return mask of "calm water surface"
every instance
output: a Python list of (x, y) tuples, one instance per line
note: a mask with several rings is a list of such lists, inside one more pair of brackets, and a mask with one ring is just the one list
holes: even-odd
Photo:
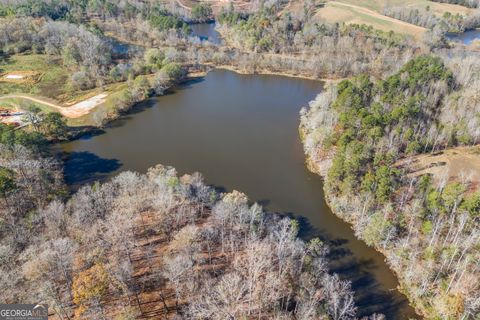
[(197, 36), (202, 40), (206, 41), (207, 40), (215, 44), (220, 44), (222, 40), (221, 39), (220, 35), (215, 29), (215, 22), (210, 22), (212, 23), (207, 23), (191, 24), (190, 26), (192, 30), (192, 33)]
[(252, 201), (257, 201), (265, 205), (268, 210), (297, 217), (302, 225), (302, 237), (307, 238), (318, 236), (329, 241), (332, 248), (332, 270), (352, 281), (356, 292), (356, 300), (362, 315), (378, 312), (386, 314), (389, 319), (408, 319), (415, 315), (403, 296), (394, 290), (398, 284), (395, 277), (385, 264), (383, 256), (356, 239), (350, 227), (332, 214), (324, 200), (322, 180), (307, 170), (304, 163), (304, 155), (298, 133), (300, 107), (307, 105), (323, 87), (319, 82), (275, 76), (248, 76), (220, 70), (209, 73), (203, 80), (193, 81), (182, 86), (169, 95), (151, 99), (137, 106), (132, 113), (113, 123), (104, 133), (63, 144), (62, 149), (67, 153), (65, 173), (70, 184), (79, 184), (109, 177), (123, 170), (146, 172), (147, 168), (159, 163), (174, 166), (181, 174), (199, 171), (205, 176), (207, 182), (231, 191), (235, 189), (246, 193)]
[(467, 45), (471, 44), (474, 40), (479, 39), (480, 39), (480, 29), (474, 29), (476, 30), (472, 30), (466, 31), (462, 33), (451, 33), (447, 34), (447, 37), (452, 40), (461, 42), (466, 45)]

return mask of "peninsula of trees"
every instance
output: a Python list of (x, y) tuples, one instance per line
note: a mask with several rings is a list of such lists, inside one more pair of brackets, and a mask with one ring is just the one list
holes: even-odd
[(436, 177), (429, 174), (416, 174), (410, 170), (416, 154), (427, 153), (433, 154), (451, 147), (476, 145), (478, 138), (478, 118), (470, 116), (478, 113), (480, 106), (471, 96), (477, 87), (480, 67), (476, 58), (443, 62), (439, 57), (421, 56), (404, 65), (396, 74), (379, 81), (373, 81), (366, 75), (343, 81), (320, 94), (307, 110), (303, 110), (301, 130), (310, 168), (325, 177), (325, 193), (334, 212), (353, 224), (356, 234), (368, 244), (376, 247), (385, 254), (392, 269), (397, 272), (404, 291), (418, 309), (430, 319), (475, 319), (480, 313), (480, 285), (476, 279), (480, 277), (479, 250), (480, 195), (475, 182), (469, 177), (468, 172), (460, 173), (460, 178), (452, 179), (448, 176)]

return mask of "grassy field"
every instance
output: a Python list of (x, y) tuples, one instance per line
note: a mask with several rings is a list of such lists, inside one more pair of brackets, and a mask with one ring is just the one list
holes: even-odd
[[(104, 88), (98, 88), (90, 90), (75, 91), (68, 87), (68, 80), (69, 70), (64, 67), (60, 58), (48, 55), (32, 54), (22, 54), (8, 57), (5, 63), (0, 64), (0, 97), (15, 94), (25, 94), (56, 105), (67, 107), (79, 102), (87, 99), (104, 92), (113, 97), (115, 93), (120, 91), (126, 87), (126, 83), (120, 83), (108, 85)], [(67, 123), (71, 126), (79, 126), (100, 125), (103, 118), (108, 114), (113, 113), (114, 106), (108, 100), (94, 109), (90, 114), (77, 118), (67, 118)], [(44, 113), (54, 112), (58, 112), (58, 109), (39, 102), (34, 102), (27, 99), (17, 98), (2, 98), (0, 102), (1, 107), (19, 110), (23, 110), (29, 106), (38, 106)], [(7, 79), (6, 75), (21, 75), (26, 77), (20, 79)]]
[(392, 31), (410, 36), (418, 40), (422, 38), (427, 29), (420, 27), (398, 20), (387, 17), (382, 14), (383, 9), (388, 6), (398, 6), (407, 7), (413, 9), (425, 9), (428, 5), (431, 11), (440, 16), (447, 12), (455, 14), (458, 13), (464, 15), (472, 14), (472, 9), (460, 6), (423, 0), (333, 0), (327, 2), (324, 8), (318, 10), (316, 17), (320, 20), (332, 23), (363, 24), (372, 25), (374, 28), (385, 31)]
[(432, 11), (442, 16), (444, 12), (449, 12), (454, 14), (458, 13), (463, 14), (469, 14), (473, 10), (462, 6), (436, 2), (425, 0), (334, 0), (337, 2), (354, 5), (366, 8), (381, 13), (383, 9), (387, 6), (399, 6), (412, 8), (425, 9), (428, 5)]
[[(58, 57), (40, 54), (22, 54), (11, 56), (7, 58), (6, 63), (0, 64), (0, 96), (17, 93), (22, 93), (49, 98), (67, 106), (86, 99), (99, 93), (99, 89), (87, 90), (73, 90), (68, 84), (69, 70), (63, 66), (62, 60)], [(24, 79), (7, 81), (5, 78), (8, 74), (26, 74), (30, 75)]]
[[(107, 86), (103, 92), (109, 95), (105, 102), (96, 107), (88, 114), (75, 118), (65, 118), (68, 125), (73, 127), (94, 126), (98, 126), (102, 125), (102, 121), (115, 111), (115, 104), (112, 102), (117, 95), (122, 94), (122, 91), (127, 87), (127, 83), (118, 83)], [(48, 105), (21, 98), (4, 98), (0, 97), (0, 107), (15, 110), (23, 110), (33, 106), (40, 108), (43, 113), (58, 112), (59, 110)]]
[(26, 93), (48, 97), (57, 99), (66, 93), (66, 85), (68, 77), (68, 72), (63, 66), (60, 59), (45, 55), (32, 54), (28, 55), (15, 55), (8, 57), (6, 63), (0, 65), (0, 71), (2, 76), (9, 74), (15, 74), (21, 72), (29, 72), (37, 74), (33, 77), (25, 81), (0, 81), (0, 95), (4, 95), (14, 93)]
[(80, 126), (98, 126), (102, 125), (102, 121), (107, 118), (113, 113), (115, 112), (115, 105), (113, 102), (116, 96), (123, 94), (123, 90), (127, 88), (127, 83), (117, 83), (107, 86), (104, 92), (108, 94), (108, 97), (104, 103), (95, 108), (88, 114), (78, 118), (74, 118), (68, 119), (67, 123), (71, 126), (79, 127)]
[(57, 110), (56, 109), (46, 105), (39, 103), (20, 98), (7, 98), (5, 99), (0, 99), (0, 107), (8, 109), (17, 110), (24, 110), (28, 107), (38, 107), (44, 113), (57, 112)]

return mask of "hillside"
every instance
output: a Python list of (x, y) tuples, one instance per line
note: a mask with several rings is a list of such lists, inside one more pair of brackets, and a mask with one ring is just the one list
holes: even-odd
[(424, 0), (420, 1), (409, 1), (387, 0), (365, 1), (340, 0), (338, 1), (327, 1), (325, 7), (318, 10), (316, 16), (319, 21), (326, 21), (330, 23), (365, 24), (384, 31), (391, 31), (413, 37), (418, 40), (422, 40), (427, 29), (424, 25), (420, 25), (412, 20), (406, 19), (399, 19), (400, 14), (396, 15), (392, 14), (386, 15), (386, 12), (401, 11), (406, 15), (412, 15), (417, 18), (422, 13), (428, 12), (431, 20), (434, 17), (440, 19), (447, 14), (469, 17), (479, 13), (473, 9), (458, 5), (446, 3), (442, 3)]

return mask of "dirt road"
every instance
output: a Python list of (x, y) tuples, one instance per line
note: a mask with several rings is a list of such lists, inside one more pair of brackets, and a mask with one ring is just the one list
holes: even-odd
[(57, 110), (64, 116), (70, 118), (77, 118), (83, 116), (87, 114), (93, 109), (99, 105), (105, 102), (107, 95), (105, 92), (80, 102), (68, 107), (63, 106), (50, 102), (45, 99), (38, 97), (34, 97), (26, 95), (8, 95), (0, 97), (0, 100), (5, 99), (23, 99), (31, 101), (53, 108)]
[(425, 174), (432, 174), (435, 182), (439, 183), (442, 181), (456, 181), (469, 180), (478, 185), (480, 184), (480, 148), (476, 146), (472, 147), (458, 147), (444, 150), (435, 154), (423, 154), (405, 158), (399, 161), (396, 165), (398, 167), (407, 167), (410, 176), (417, 176)]
[(330, 1), (326, 4), (329, 5), (334, 5), (348, 7), (356, 10), (362, 13), (370, 16), (375, 18), (387, 21), (413, 29), (415, 29), (419, 32), (422, 33), (427, 30), (426, 29), (422, 27), (411, 24), (403, 21), (386, 16), (379, 13), (373, 10), (363, 7), (351, 4), (335, 1)]

